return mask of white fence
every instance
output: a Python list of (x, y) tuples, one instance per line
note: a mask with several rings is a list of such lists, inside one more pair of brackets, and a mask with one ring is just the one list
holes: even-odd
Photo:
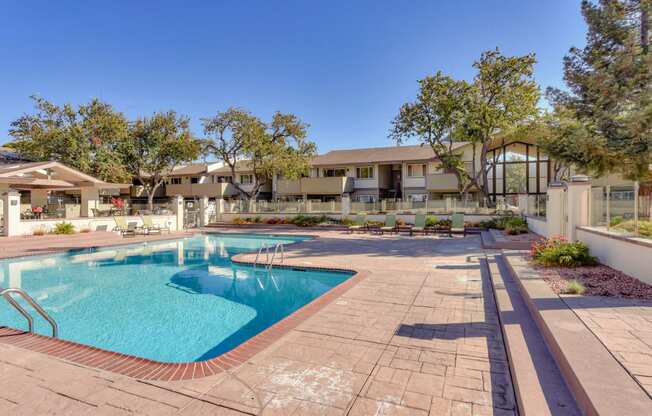
[[(385, 199), (373, 202), (364, 202), (354, 201), (350, 203), (348, 213), (356, 213), (381, 214), (385, 213), (408, 214), (422, 213), (441, 214), (447, 214), (455, 212), (461, 212), (469, 214), (494, 214), (497, 209), (480, 207), (479, 201), (468, 201), (449, 198), (438, 200), (416, 201), (405, 201)], [(343, 203), (339, 201), (252, 201), (237, 200), (233, 201), (224, 201), (224, 214), (271, 214), (276, 213), (280, 214), (307, 213), (341, 214), (343, 209)]]

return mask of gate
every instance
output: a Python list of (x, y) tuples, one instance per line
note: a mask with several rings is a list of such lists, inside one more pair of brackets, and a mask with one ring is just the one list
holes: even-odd
[(185, 199), (184, 202), (184, 229), (192, 228), (196, 228), (200, 226), (200, 208), (199, 200), (195, 199)]

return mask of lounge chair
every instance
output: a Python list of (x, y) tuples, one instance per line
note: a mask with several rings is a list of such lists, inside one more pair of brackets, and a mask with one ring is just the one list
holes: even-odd
[(358, 214), (355, 219), (353, 225), (352, 225), (348, 227), (348, 231), (351, 233), (358, 231), (364, 232), (366, 228), (367, 225), (366, 216), (365, 214)]
[(162, 226), (154, 224), (151, 215), (143, 215), (142, 218), (143, 224), (141, 228), (147, 231), (148, 234), (155, 233), (161, 234), (163, 230), (170, 233), (170, 228), (167, 226)]
[(463, 234), (463, 236), (466, 236), (466, 230), (464, 217), (464, 213), (456, 213), (451, 215), (451, 224), (449, 236), (450, 234), (451, 238), (453, 233), (459, 234)]
[(385, 225), (379, 228), (379, 231), (381, 235), (385, 232), (397, 232), (398, 228), (397, 229), (396, 216), (393, 214), (387, 214), (385, 220)]
[(419, 233), (423, 233), (425, 235), (427, 234), (426, 223), (426, 215), (424, 214), (416, 214), (415, 219), (415, 224), (410, 229), (410, 235), (412, 236), (415, 232)]
[(112, 230), (119, 232), (123, 237), (128, 236), (135, 236), (136, 232), (135, 226), (130, 226), (132, 225), (127, 224), (125, 217), (119, 216), (113, 216), (116, 226)]

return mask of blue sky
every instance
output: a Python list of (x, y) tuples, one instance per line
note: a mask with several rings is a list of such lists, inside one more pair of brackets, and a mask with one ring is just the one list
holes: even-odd
[(499, 47), (505, 54), (537, 54), (536, 78), (542, 87), (562, 85), (562, 58), (571, 45), (583, 46), (585, 31), (578, 0), (537, 0), (323, 1), (127, 1), (93, 2), (4, 0), (0, 22), (0, 143), (7, 141), (10, 122), (33, 107), (28, 97), (34, 93), (58, 103), (68, 102), (79, 104), (97, 96), (131, 117), (171, 109), (190, 116), (194, 133), (202, 134), (200, 120), (230, 106), (241, 106), (266, 119), (276, 110), (295, 113), (311, 125), (310, 134), (321, 152), (337, 148), (392, 145), (387, 136), (391, 121), (401, 104), (414, 98), (417, 86), (416, 80), (439, 70), (458, 78), (472, 78), (472, 63), (485, 50)]

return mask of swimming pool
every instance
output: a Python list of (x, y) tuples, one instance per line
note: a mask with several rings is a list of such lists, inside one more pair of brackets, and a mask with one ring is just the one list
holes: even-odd
[[(254, 235), (201, 234), (190, 238), (23, 258), (0, 261), (0, 287), (18, 287), (24, 289), (58, 322), (60, 338), (108, 350), (164, 362), (203, 361), (223, 354), (282, 319), (352, 276), (345, 272), (274, 268), (271, 272), (231, 263), (231, 256), (243, 252), (257, 251), (262, 245), (289, 244), (307, 239), (306, 237)], [(0, 300), (0, 325), (27, 330), (26, 320), (5, 302)], [(49, 336), (50, 328), (44, 320), (35, 315), (35, 331)]]

